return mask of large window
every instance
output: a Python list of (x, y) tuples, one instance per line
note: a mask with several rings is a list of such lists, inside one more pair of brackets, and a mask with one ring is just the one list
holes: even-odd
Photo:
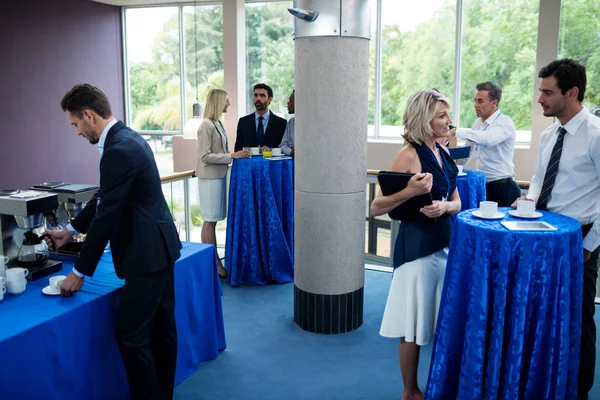
[(452, 99), (454, 87), (454, 50), (455, 14), (456, 6), (454, 0), (422, 0), (418, 2), (391, 0), (383, 0), (381, 7), (381, 75), (381, 120), (379, 130), (379, 137), (387, 137), (400, 138), (403, 113), (408, 97), (417, 90), (429, 88), (436, 88)]
[(475, 87), (479, 82), (492, 81), (498, 83), (503, 91), (500, 107), (503, 113), (511, 117), (517, 129), (517, 142), (530, 142), (531, 136), (532, 106), (534, 87), (537, 39), (539, 0), (492, 1), (476, 0), (463, 0), (463, 11), (461, 69), (461, 87), (460, 126), (469, 127), (476, 119), (473, 103), (473, 97), (476, 91)]
[(559, 36), (559, 57), (569, 57), (581, 62), (587, 69), (587, 86), (584, 100), (584, 104), (592, 111), (600, 110), (600, 2), (596, 0), (561, 0), (561, 16)]
[(250, 3), (246, 5), (246, 45), (247, 79), (246, 83), (248, 96), (247, 101), (247, 113), (254, 111), (252, 88), (256, 83), (265, 83), (273, 89), (274, 95), (270, 110), (281, 115), (287, 114), (286, 104), (289, 96), (294, 86), (294, 76), (295, 72), (293, 30), (292, 15), (286, 10), (293, 6), (291, 1), (280, 2)]
[(139, 130), (157, 130), (166, 131), (182, 129), (179, 52), (179, 9), (175, 7), (161, 7), (159, 8), (135, 8), (126, 10), (126, 29), (127, 61), (130, 89), (130, 121), (133, 128)]
[[(187, 6), (138, 8), (129, 8), (125, 10), (126, 63), (129, 83), (128, 100), (128, 109), (130, 125), (146, 137), (154, 152), (159, 170), (162, 175), (173, 173), (172, 135), (180, 135), (185, 122), (192, 114), (192, 104), (198, 101), (202, 106), (209, 90), (216, 87), (223, 87), (223, 43), (222, 38), (223, 22), (221, 5), (203, 5), (195, 7)], [(182, 83), (182, 72), (186, 73)]]

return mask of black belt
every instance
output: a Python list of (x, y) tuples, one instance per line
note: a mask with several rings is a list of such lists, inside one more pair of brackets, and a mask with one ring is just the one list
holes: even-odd
[(593, 225), (593, 223), (589, 223), (591, 224), (583, 225), (582, 226), (582, 236), (585, 238), (591, 229)]
[(498, 180), (486, 183), (486, 186), (491, 186), (505, 184), (512, 182), (514, 180), (511, 178), (506, 178)]

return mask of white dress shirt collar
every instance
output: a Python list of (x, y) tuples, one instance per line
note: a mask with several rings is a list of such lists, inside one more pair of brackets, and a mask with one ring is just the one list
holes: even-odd
[(105, 143), (109, 130), (118, 122), (117, 120), (113, 118), (106, 126), (103, 131), (101, 135), (97, 145), (100, 155), (104, 154), (103, 153)]
[(494, 121), (498, 118), (501, 113), (500, 109), (498, 109), (484, 121), (482, 122), (485, 124), (489, 126)]
[[(584, 107), (580, 112), (570, 119), (565, 125), (560, 125), (570, 134), (574, 136), (581, 125), (588, 117), (589, 112)], [(554, 133), (558, 133), (558, 129), (557, 131)]]
[[(270, 110), (266, 110), (268, 111), (263, 115), (262, 116), (264, 120), (263, 124), (264, 122), (265, 124), (268, 120), (270, 116)], [(255, 121), (257, 121), (261, 115), (257, 112), (255, 110)]]

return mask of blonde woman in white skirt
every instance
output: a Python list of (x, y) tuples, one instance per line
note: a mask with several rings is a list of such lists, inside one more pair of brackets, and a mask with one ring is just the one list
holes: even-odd
[[(250, 152), (242, 151), (230, 153), (228, 149), (228, 141), (224, 127), (220, 120), (230, 104), (227, 92), (221, 89), (212, 89), (207, 96), (203, 118), (197, 134), (198, 138), (197, 159), (195, 172), (198, 179), (198, 185), (201, 215), (204, 221), (201, 232), (201, 239), (203, 243), (214, 245), (216, 250), (217, 244), (215, 231), (217, 222), (226, 218), (227, 169), (233, 158), (250, 158)], [(227, 273), (217, 254), (218, 266), (218, 273), (221, 278), (227, 278)]]
[(407, 213), (403, 216), (394, 251), (394, 272), (380, 331), (383, 337), (400, 338), (398, 354), (404, 386), (402, 400), (421, 400), (425, 397), (418, 387), (417, 375), (420, 347), (429, 343), (433, 337), (446, 265), (447, 253), (452, 225), (449, 217), (458, 212), (461, 204), (456, 185), (457, 167), (447, 150), (436, 141), (449, 136), (451, 120), (449, 113), (449, 100), (440, 93), (432, 90), (414, 92), (408, 100), (403, 120), (406, 145), (399, 151), (391, 167), (392, 171), (416, 174), (410, 180), (406, 188), (394, 194), (385, 196), (379, 191), (371, 206), (372, 215), (378, 216), (389, 212), (413, 197), (430, 192), (433, 204), (416, 211)]

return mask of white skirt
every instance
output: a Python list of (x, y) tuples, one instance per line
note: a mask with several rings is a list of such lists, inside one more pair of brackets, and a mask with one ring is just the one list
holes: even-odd
[(198, 179), (198, 185), (200, 209), (202, 219), (207, 222), (217, 222), (226, 218), (226, 188), (227, 178), (226, 176), (220, 179)]
[(421, 346), (427, 345), (433, 337), (435, 330), (444, 278), (447, 259), (448, 249), (446, 248), (430, 255), (404, 264), (395, 269), (380, 329), (380, 335), (385, 337), (396, 338), (404, 337), (407, 342), (415, 342)]

